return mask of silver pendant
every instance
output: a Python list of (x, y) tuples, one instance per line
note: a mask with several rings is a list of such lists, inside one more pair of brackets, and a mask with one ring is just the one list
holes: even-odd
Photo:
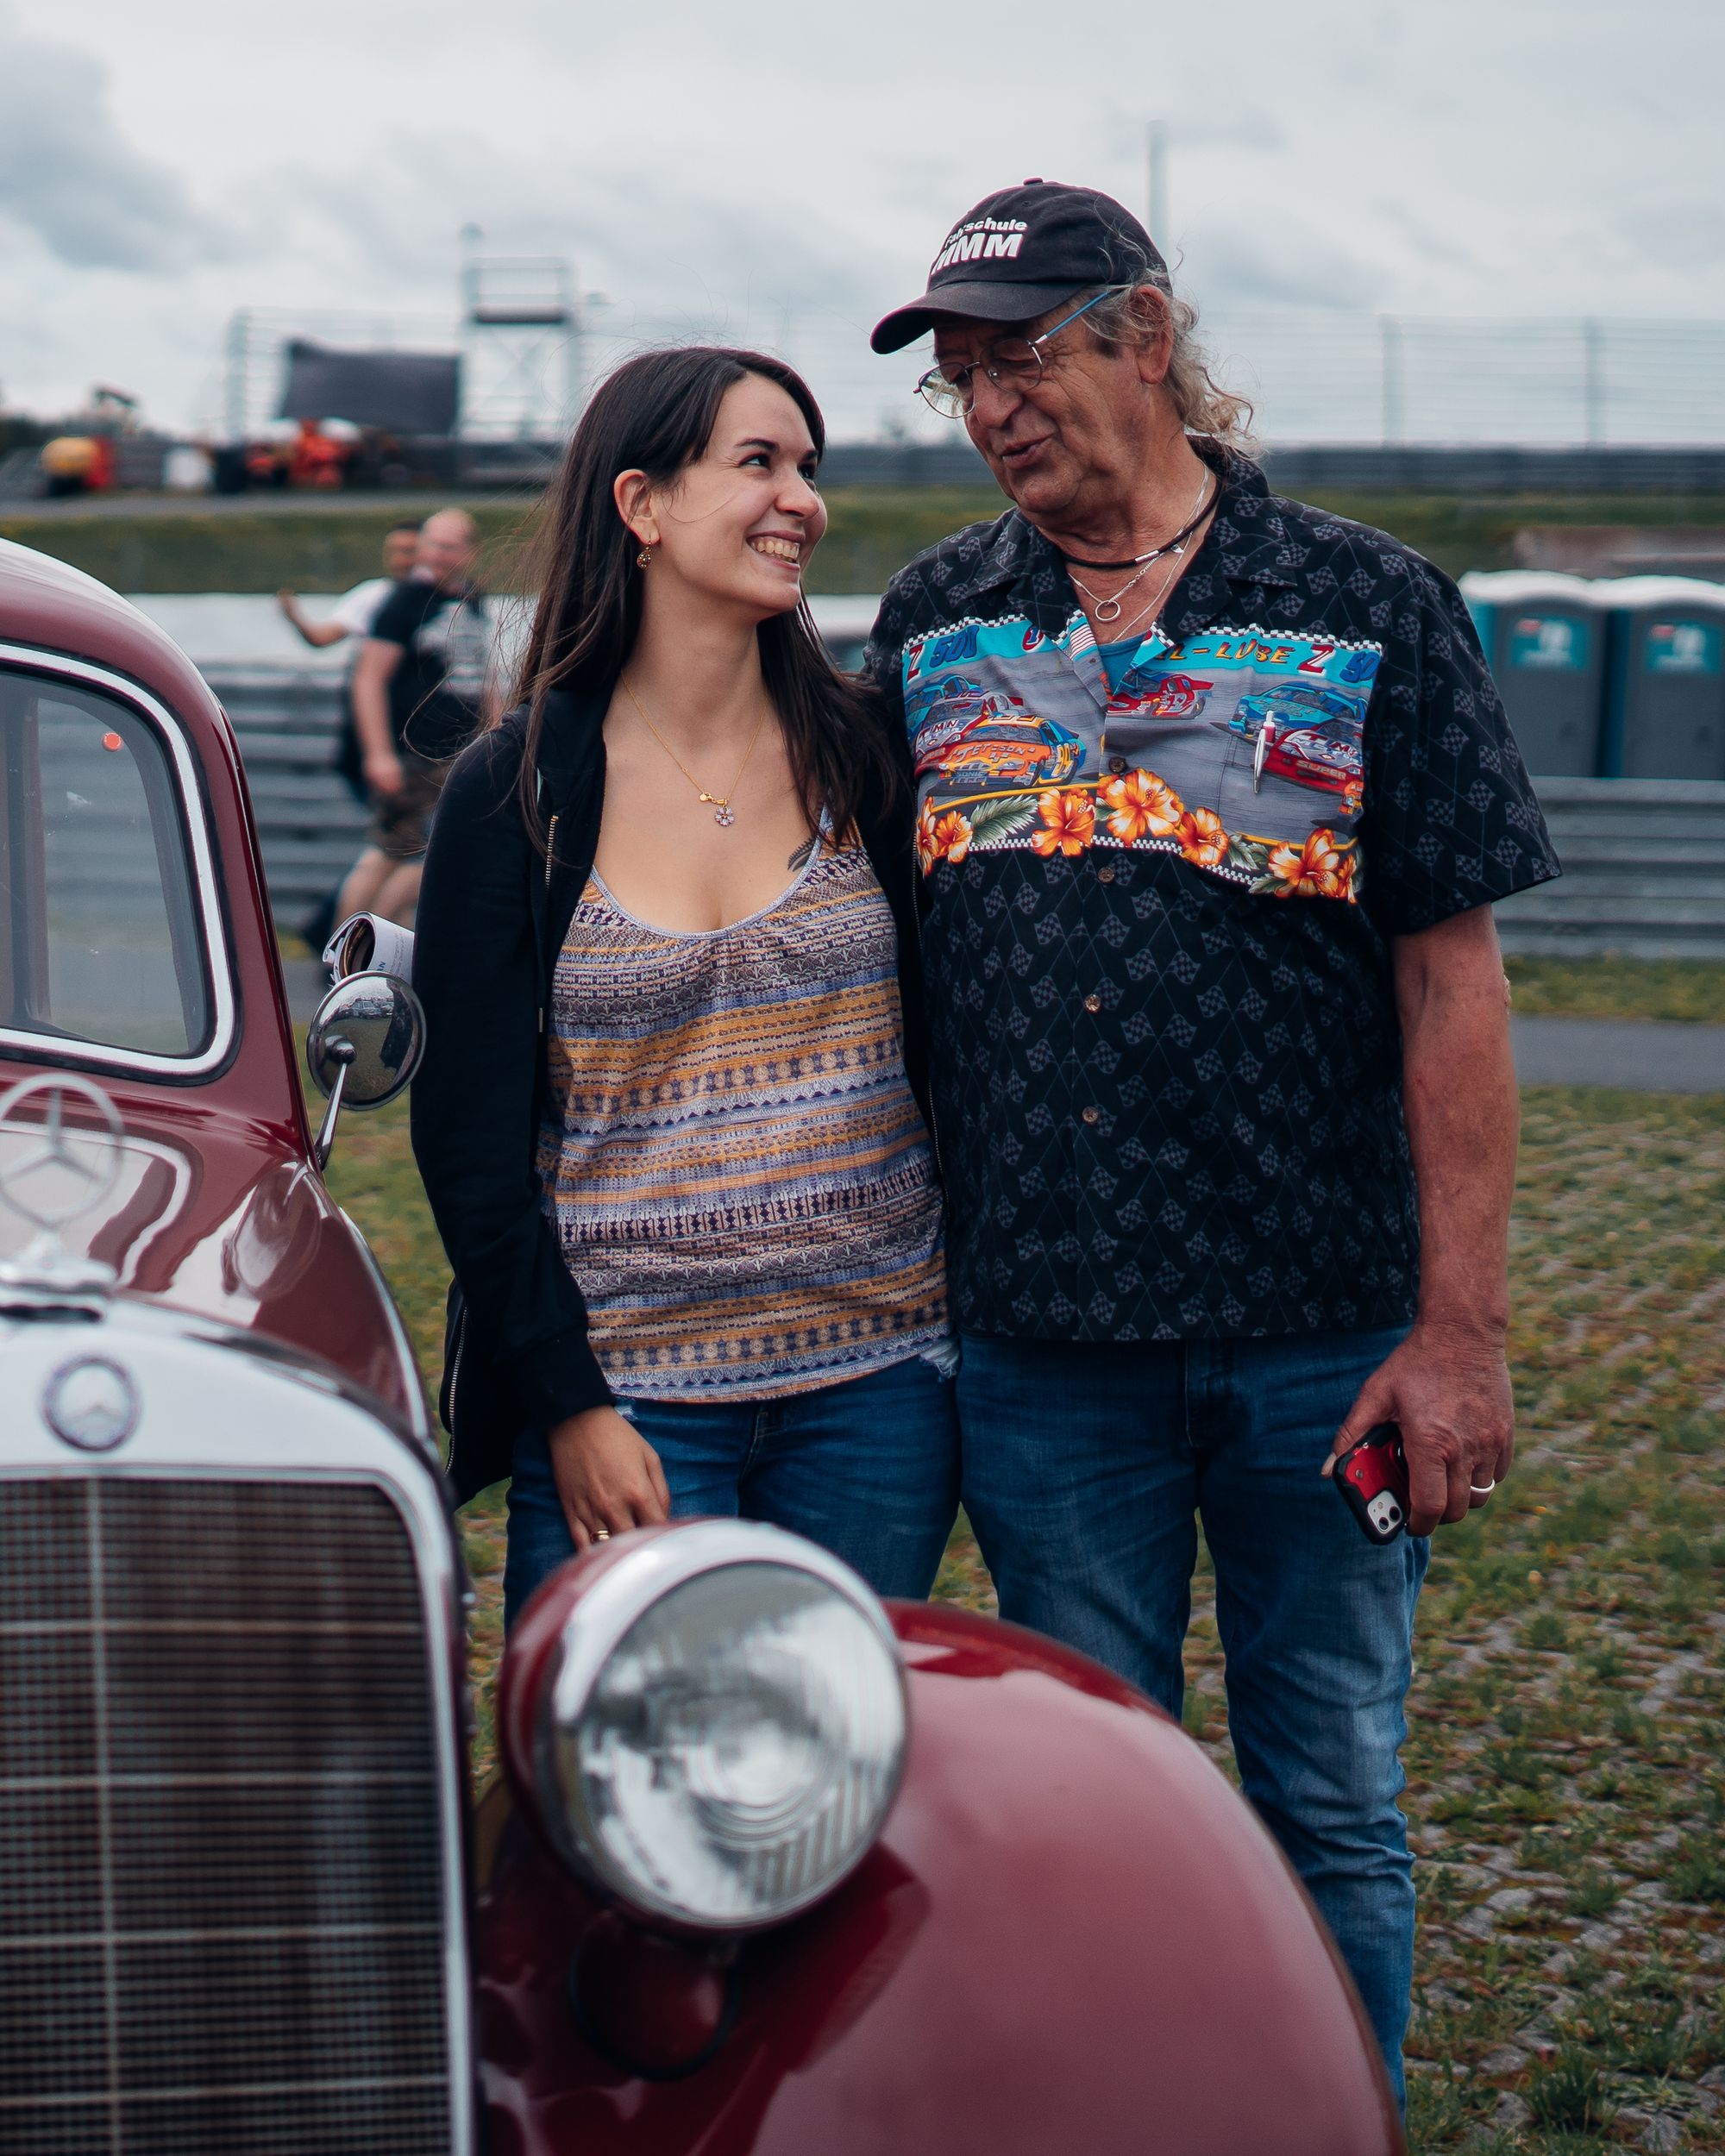
[(1095, 617), (1099, 623), (1111, 623), (1119, 618), (1122, 610), (1120, 602), (1116, 598), (1099, 602), (1096, 606)]
[(730, 806), (726, 804), (719, 804), (714, 809), (714, 822), (722, 826), (731, 826), (734, 822), (734, 815)]

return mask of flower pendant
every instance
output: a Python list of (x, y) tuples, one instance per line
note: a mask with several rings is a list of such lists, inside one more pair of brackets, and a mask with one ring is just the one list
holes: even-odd
[(722, 826), (729, 826), (734, 824), (734, 815), (728, 803), (720, 803), (714, 808), (714, 822)]

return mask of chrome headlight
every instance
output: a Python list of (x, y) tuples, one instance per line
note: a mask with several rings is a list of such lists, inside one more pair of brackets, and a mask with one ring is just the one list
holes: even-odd
[(543, 1653), (529, 1677), (532, 1793), (543, 1823), (569, 1863), (640, 1913), (690, 1927), (734, 1932), (782, 1921), (828, 1894), (861, 1860), (877, 1836), (900, 1783), (906, 1737), (906, 1700), (893, 1633), (881, 1606), (848, 1566), (800, 1539), (758, 1523), (703, 1520), (617, 1550), (561, 1613), (534, 1612), (558, 1629)]

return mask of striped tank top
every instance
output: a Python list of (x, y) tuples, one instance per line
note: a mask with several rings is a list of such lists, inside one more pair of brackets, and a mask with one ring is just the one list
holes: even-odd
[(948, 1338), (941, 1207), (931, 1147), (903, 1067), (894, 922), (864, 851), (822, 845), (775, 904), (717, 932), (678, 934), (630, 916), (594, 873), (574, 912), (555, 972), (548, 1047), (549, 1087), (537, 1162), (545, 1207), (589, 1311), (591, 1345), (619, 1395), (674, 1400), (778, 1397), (866, 1375), (935, 1346)]

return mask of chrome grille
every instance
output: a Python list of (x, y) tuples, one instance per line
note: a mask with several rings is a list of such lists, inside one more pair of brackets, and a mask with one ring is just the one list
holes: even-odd
[(447, 2156), (452, 2145), (438, 1750), (420, 1594), (408, 1531), (388, 1496), (362, 1485), (101, 1476), (0, 1481), (0, 2150), (51, 2156)]

